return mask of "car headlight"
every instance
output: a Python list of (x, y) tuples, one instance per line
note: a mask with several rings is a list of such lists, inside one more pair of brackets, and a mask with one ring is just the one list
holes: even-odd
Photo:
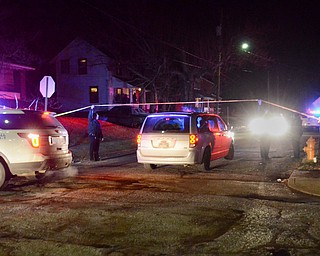
[(234, 141), (234, 132), (233, 132), (229, 130), (227, 133), (227, 137), (230, 138), (232, 138)]
[(249, 126), (250, 131), (255, 134), (259, 135), (266, 134), (272, 136), (282, 136), (288, 132), (289, 128), (288, 122), (281, 116), (272, 116), (274, 117), (266, 118), (257, 118), (250, 121)]
[(267, 123), (265, 119), (261, 118), (256, 118), (250, 121), (248, 126), (250, 131), (253, 133), (258, 135), (266, 133), (267, 129), (266, 128), (266, 123)]
[(270, 128), (269, 126), (270, 131), (270, 135), (277, 136), (281, 136), (285, 135), (288, 131), (289, 129), (289, 125), (288, 123), (283, 117), (279, 116), (275, 116), (270, 119)]

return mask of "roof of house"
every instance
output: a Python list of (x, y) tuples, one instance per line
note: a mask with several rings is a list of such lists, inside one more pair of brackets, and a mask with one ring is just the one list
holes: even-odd
[(89, 49), (94, 49), (99, 55), (104, 56), (108, 58), (110, 57), (107, 55), (99, 49), (88, 42), (87, 41), (77, 37), (73, 40), (66, 46), (50, 61), (51, 63), (55, 62), (58, 57), (64, 52), (71, 48), (82, 47), (84, 46), (88, 48)]
[(3, 67), (17, 70), (35, 70), (35, 68), (28, 66), (18, 64), (6, 62), (3, 62), (2, 65)]

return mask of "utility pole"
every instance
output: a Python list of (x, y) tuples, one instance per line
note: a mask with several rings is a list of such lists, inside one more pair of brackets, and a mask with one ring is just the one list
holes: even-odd
[(221, 82), (221, 74), (222, 56), (222, 20), (223, 14), (221, 10), (221, 16), (220, 23), (221, 24), (216, 27), (216, 34), (218, 38), (218, 77), (217, 82), (216, 99), (217, 103), (216, 107), (217, 107), (216, 113), (219, 114), (219, 102), (220, 98)]
[(216, 97), (216, 101), (218, 101), (217, 104), (217, 114), (219, 114), (219, 102), (220, 94), (221, 78), (221, 55), (222, 55), (220, 50), (219, 55), (219, 59), (218, 74), (217, 88)]

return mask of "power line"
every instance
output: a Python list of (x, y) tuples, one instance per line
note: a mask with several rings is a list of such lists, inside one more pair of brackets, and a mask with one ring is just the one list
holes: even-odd
[[(149, 34), (133, 25), (118, 18), (110, 14), (106, 11), (99, 8), (93, 5), (85, 0), (81, 0), (83, 3), (89, 6), (102, 14), (107, 16), (113, 20), (130, 28), (146, 36), (150, 39), (154, 40), (155, 39), (162, 44), (170, 47), (186, 54), (197, 59), (208, 63), (213, 65), (217, 64), (209, 60), (201, 57), (195, 54), (185, 50), (173, 44), (158, 38)], [(193, 65), (195, 64), (190, 64), (189, 62), (189, 65)]]

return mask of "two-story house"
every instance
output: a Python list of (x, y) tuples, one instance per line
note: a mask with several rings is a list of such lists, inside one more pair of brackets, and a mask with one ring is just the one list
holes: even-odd
[(82, 108), (91, 105), (100, 105), (118, 103), (137, 103), (139, 88), (135, 88), (131, 85), (113, 76), (109, 68), (113, 60), (101, 51), (84, 40), (80, 39), (75, 39), (60, 52), (53, 60), (55, 67), (56, 96), (58, 102), (62, 104), (61, 111), (67, 111)]
[(34, 68), (27, 66), (15, 64), (14, 63), (2, 62), (0, 65), (0, 107), (6, 106), (7, 107), (16, 107), (17, 102), (25, 101), (27, 97), (27, 85), (26, 78), (27, 72), (35, 70)]

